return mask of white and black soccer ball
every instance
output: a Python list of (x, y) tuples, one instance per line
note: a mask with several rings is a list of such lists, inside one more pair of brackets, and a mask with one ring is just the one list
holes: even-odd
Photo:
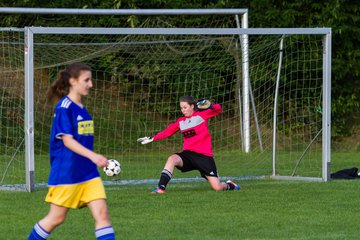
[(110, 176), (115, 176), (119, 174), (121, 171), (121, 167), (120, 163), (116, 160), (112, 159), (109, 159), (108, 162), (108, 166), (104, 167), (103, 170), (106, 175), (112, 177)]

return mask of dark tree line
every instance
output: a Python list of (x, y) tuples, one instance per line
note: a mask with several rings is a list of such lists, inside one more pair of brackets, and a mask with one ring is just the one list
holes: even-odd
[[(27, 7), (32, 8), (36, 7), (49, 8), (88, 8), (101, 9), (105, 8), (116, 9), (143, 9), (212, 8), (247, 8), (249, 12), (249, 27), (258, 28), (262, 27), (271, 28), (316, 27), (332, 27), (332, 108), (333, 136), (351, 135), (352, 126), (359, 123), (353, 120), (359, 115), (360, 97), (360, 49), (360, 6), (356, 0), (330, 0), (326, 1), (314, 0), (283, 1), (277, 0), (202, 0), (198, 1), (192, 0), (150, 0), (146, 1), (138, 0), (80, 0), (76, 1), (68, 0), (59, 1), (25, 0), (5, 0), (0, 3), (0, 7)], [(35, 15), (28, 14), (18, 15), (2, 14), (0, 18), (0, 24), (4, 27), (22, 27), (26, 25), (45, 26), (65, 26), (138, 27), (142, 22), (140, 16), (113, 16)], [(191, 19), (181, 16), (169, 20), (178, 26), (184, 24), (195, 26), (206, 24), (201, 17)], [(229, 22), (229, 26), (234, 23)]]

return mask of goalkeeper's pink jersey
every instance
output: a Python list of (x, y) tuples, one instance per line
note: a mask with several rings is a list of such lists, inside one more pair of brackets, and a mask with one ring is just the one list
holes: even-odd
[(212, 139), (208, 129), (208, 119), (215, 116), (220, 114), (223, 110), (219, 104), (213, 104), (212, 108), (202, 111), (196, 111), (189, 117), (181, 117), (175, 122), (169, 125), (166, 129), (159, 133), (154, 136), (154, 141), (163, 139), (167, 138), (171, 136), (175, 133), (180, 130), (183, 136), (183, 150), (188, 150), (212, 157), (213, 156), (212, 147)]

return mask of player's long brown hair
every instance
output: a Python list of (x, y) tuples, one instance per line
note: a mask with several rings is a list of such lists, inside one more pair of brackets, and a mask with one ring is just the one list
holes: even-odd
[(198, 111), (197, 102), (198, 101), (196, 101), (190, 96), (182, 96), (179, 101), (181, 102), (185, 102), (189, 104), (190, 106), (193, 105), (194, 105), (194, 111)]
[(51, 85), (47, 93), (47, 97), (49, 102), (51, 103), (55, 103), (61, 99), (63, 97), (69, 93), (70, 83), (70, 78), (75, 78), (77, 79), (80, 75), (81, 71), (91, 71), (91, 69), (88, 65), (81, 63), (74, 63), (69, 65), (64, 69), (59, 72), (56, 79)]

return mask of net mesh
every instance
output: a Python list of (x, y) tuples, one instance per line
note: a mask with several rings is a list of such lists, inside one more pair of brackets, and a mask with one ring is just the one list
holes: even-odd
[(10, 183), (22, 183), (25, 181), (24, 168), (24, 87), (23, 81), (24, 75), (22, 67), (23, 65), (23, 44), (24, 40), (22, 31), (12, 30), (8, 30), (6, 31), (0, 31), (1, 44), (0, 47), (0, 179), (1, 183), (5, 182), (8, 178)]
[[(93, 68), (94, 88), (84, 102), (95, 122), (95, 151), (118, 160), (122, 165), (123, 172), (113, 180), (139, 180), (157, 178), (169, 154), (181, 151), (181, 134), (177, 134), (166, 140), (145, 145), (136, 142), (136, 138), (153, 135), (181, 116), (179, 101), (180, 96), (189, 95), (197, 99), (210, 99), (222, 105), (224, 113), (210, 120), (209, 125), (213, 140), (214, 153), (220, 176), (242, 177), (272, 175), (273, 118), (274, 97), (278, 68), (281, 68), (277, 118), (277, 174), (290, 175), (298, 163), (296, 175), (316, 177), (321, 177), (321, 138), (316, 136), (321, 131), (322, 71), (322, 37), (314, 35), (289, 36), (265, 35), (249, 36), (249, 59), (251, 90), (251, 153), (243, 153), (241, 99), (242, 77), (240, 40), (238, 35), (126, 35), (53, 35), (43, 34), (34, 36), (35, 175), (37, 184), (46, 183), (49, 170), (48, 145), (53, 106), (46, 102), (46, 92), (57, 73), (67, 65), (74, 62), (84, 62)], [(22, 32), (3, 31), (1, 51), (1, 93), (1, 146), (0, 172), (3, 176), (1, 184), (24, 183), (24, 86), (23, 37)], [(279, 42), (284, 37), (283, 64), (279, 65)], [(185, 179), (199, 176), (196, 171), (177, 176)]]

